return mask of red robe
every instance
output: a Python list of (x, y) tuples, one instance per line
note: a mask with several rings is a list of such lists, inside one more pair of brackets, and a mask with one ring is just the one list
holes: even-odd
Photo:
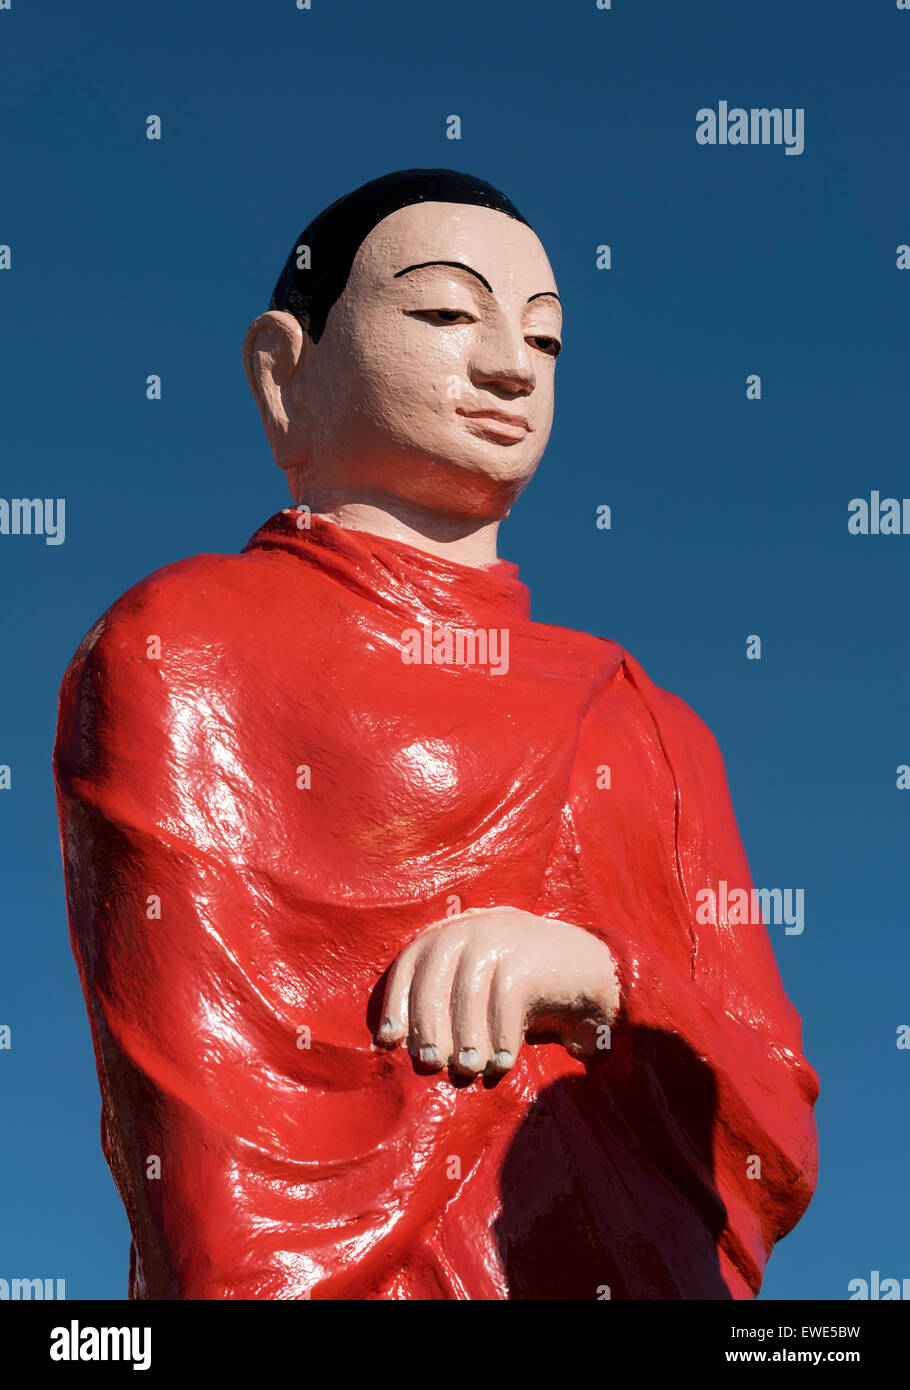
[[(530, 621), (527, 591), (509, 562), (473, 569), (316, 518), (282, 511), (236, 556), (204, 555), (165, 567), (120, 598), (84, 639), (63, 681), (55, 762), (71, 936), (91, 1021), (102, 1094), (102, 1143), (132, 1227), (130, 1297), (162, 1299), (455, 1299), (752, 1298), (772, 1246), (800, 1218), (815, 1186), (817, 1076), (801, 1055), (800, 1020), (784, 994), (765, 927), (697, 921), (699, 888), (752, 887), (717, 745), (704, 723), (613, 642)], [(586, 1065), (556, 1043), (525, 1044), (513, 1070), (495, 1084), (417, 1073), (407, 1051), (373, 1048), (386, 971), (407, 943), (449, 910), (509, 905), (587, 928), (606, 942), (617, 961), (623, 1002), (609, 1048)], [(509, 631), (508, 671), (477, 664), (405, 664), (404, 634), (427, 621), (435, 628)]]

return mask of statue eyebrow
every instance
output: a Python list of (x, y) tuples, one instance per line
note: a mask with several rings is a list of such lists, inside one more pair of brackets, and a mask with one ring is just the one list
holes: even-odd
[(492, 293), (492, 287), (481, 273), (461, 262), (439, 260), (420, 263), (407, 267), (395, 273), (394, 278), (399, 278), (411, 271), (429, 266), (439, 265), (457, 268), (474, 276), (481, 282), (488, 291)]
[[(466, 264), (461, 262), (442, 260), (435, 260), (411, 265), (395, 273), (394, 278), (399, 278), (411, 271), (430, 266), (444, 266), (456, 268), (466, 272), (476, 277), (491, 294), (493, 288), (482, 274)], [(528, 302), (541, 297), (552, 297), (559, 303), (559, 296), (554, 292), (540, 292), (529, 297)]]

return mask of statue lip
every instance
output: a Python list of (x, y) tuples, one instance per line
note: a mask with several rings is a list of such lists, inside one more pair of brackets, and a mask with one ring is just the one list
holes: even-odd
[(479, 420), (487, 420), (492, 424), (508, 426), (510, 430), (515, 430), (521, 433), (530, 432), (530, 426), (525, 417), (517, 413), (511, 413), (491, 408), (482, 408), (474, 410), (466, 410), (459, 407), (456, 412), (464, 417)]

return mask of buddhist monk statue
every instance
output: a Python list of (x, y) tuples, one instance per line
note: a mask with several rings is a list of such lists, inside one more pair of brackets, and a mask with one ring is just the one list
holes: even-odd
[(752, 1299), (773, 1245), (798, 1221), (815, 1187), (817, 1076), (802, 1056), (799, 1018), (784, 993), (765, 926), (699, 910), (708, 887), (752, 888), (717, 744), (703, 722), (613, 641), (531, 621), (527, 588), (497, 550), (497, 530), (541, 463), (551, 425), (562, 314), (553, 272), (537, 235), (505, 195), (472, 175), (418, 168), (378, 178), (329, 206), (297, 238), (267, 310), (249, 326), (242, 351), (248, 380), (291, 496), (238, 555), (206, 554), (168, 565), (120, 597), (85, 637), (63, 681), (55, 759), (71, 936), (89, 1013), (102, 1093), (102, 1145), (132, 1226), (129, 1292), (134, 1299)]

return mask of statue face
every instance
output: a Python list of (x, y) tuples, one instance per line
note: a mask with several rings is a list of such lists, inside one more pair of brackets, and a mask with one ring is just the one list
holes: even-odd
[[(527, 226), (497, 211), (470, 205), (430, 202), (399, 209), (377, 225), (358, 249), (346, 287), (331, 309), (320, 341), (314, 345), (289, 315), (272, 312), (259, 318), (248, 333), (247, 369), (280, 465), (302, 468), (305, 485), (401, 499), (456, 516), (502, 517), (534, 472), (547, 444), (553, 413), (555, 356), (561, 342), (561, 315), (553, 274), (539, 239)], [(269, 334), (295, 335), (300, 339), (290, 370)], [(256, 365), (270, 379), (256, 385)]]

